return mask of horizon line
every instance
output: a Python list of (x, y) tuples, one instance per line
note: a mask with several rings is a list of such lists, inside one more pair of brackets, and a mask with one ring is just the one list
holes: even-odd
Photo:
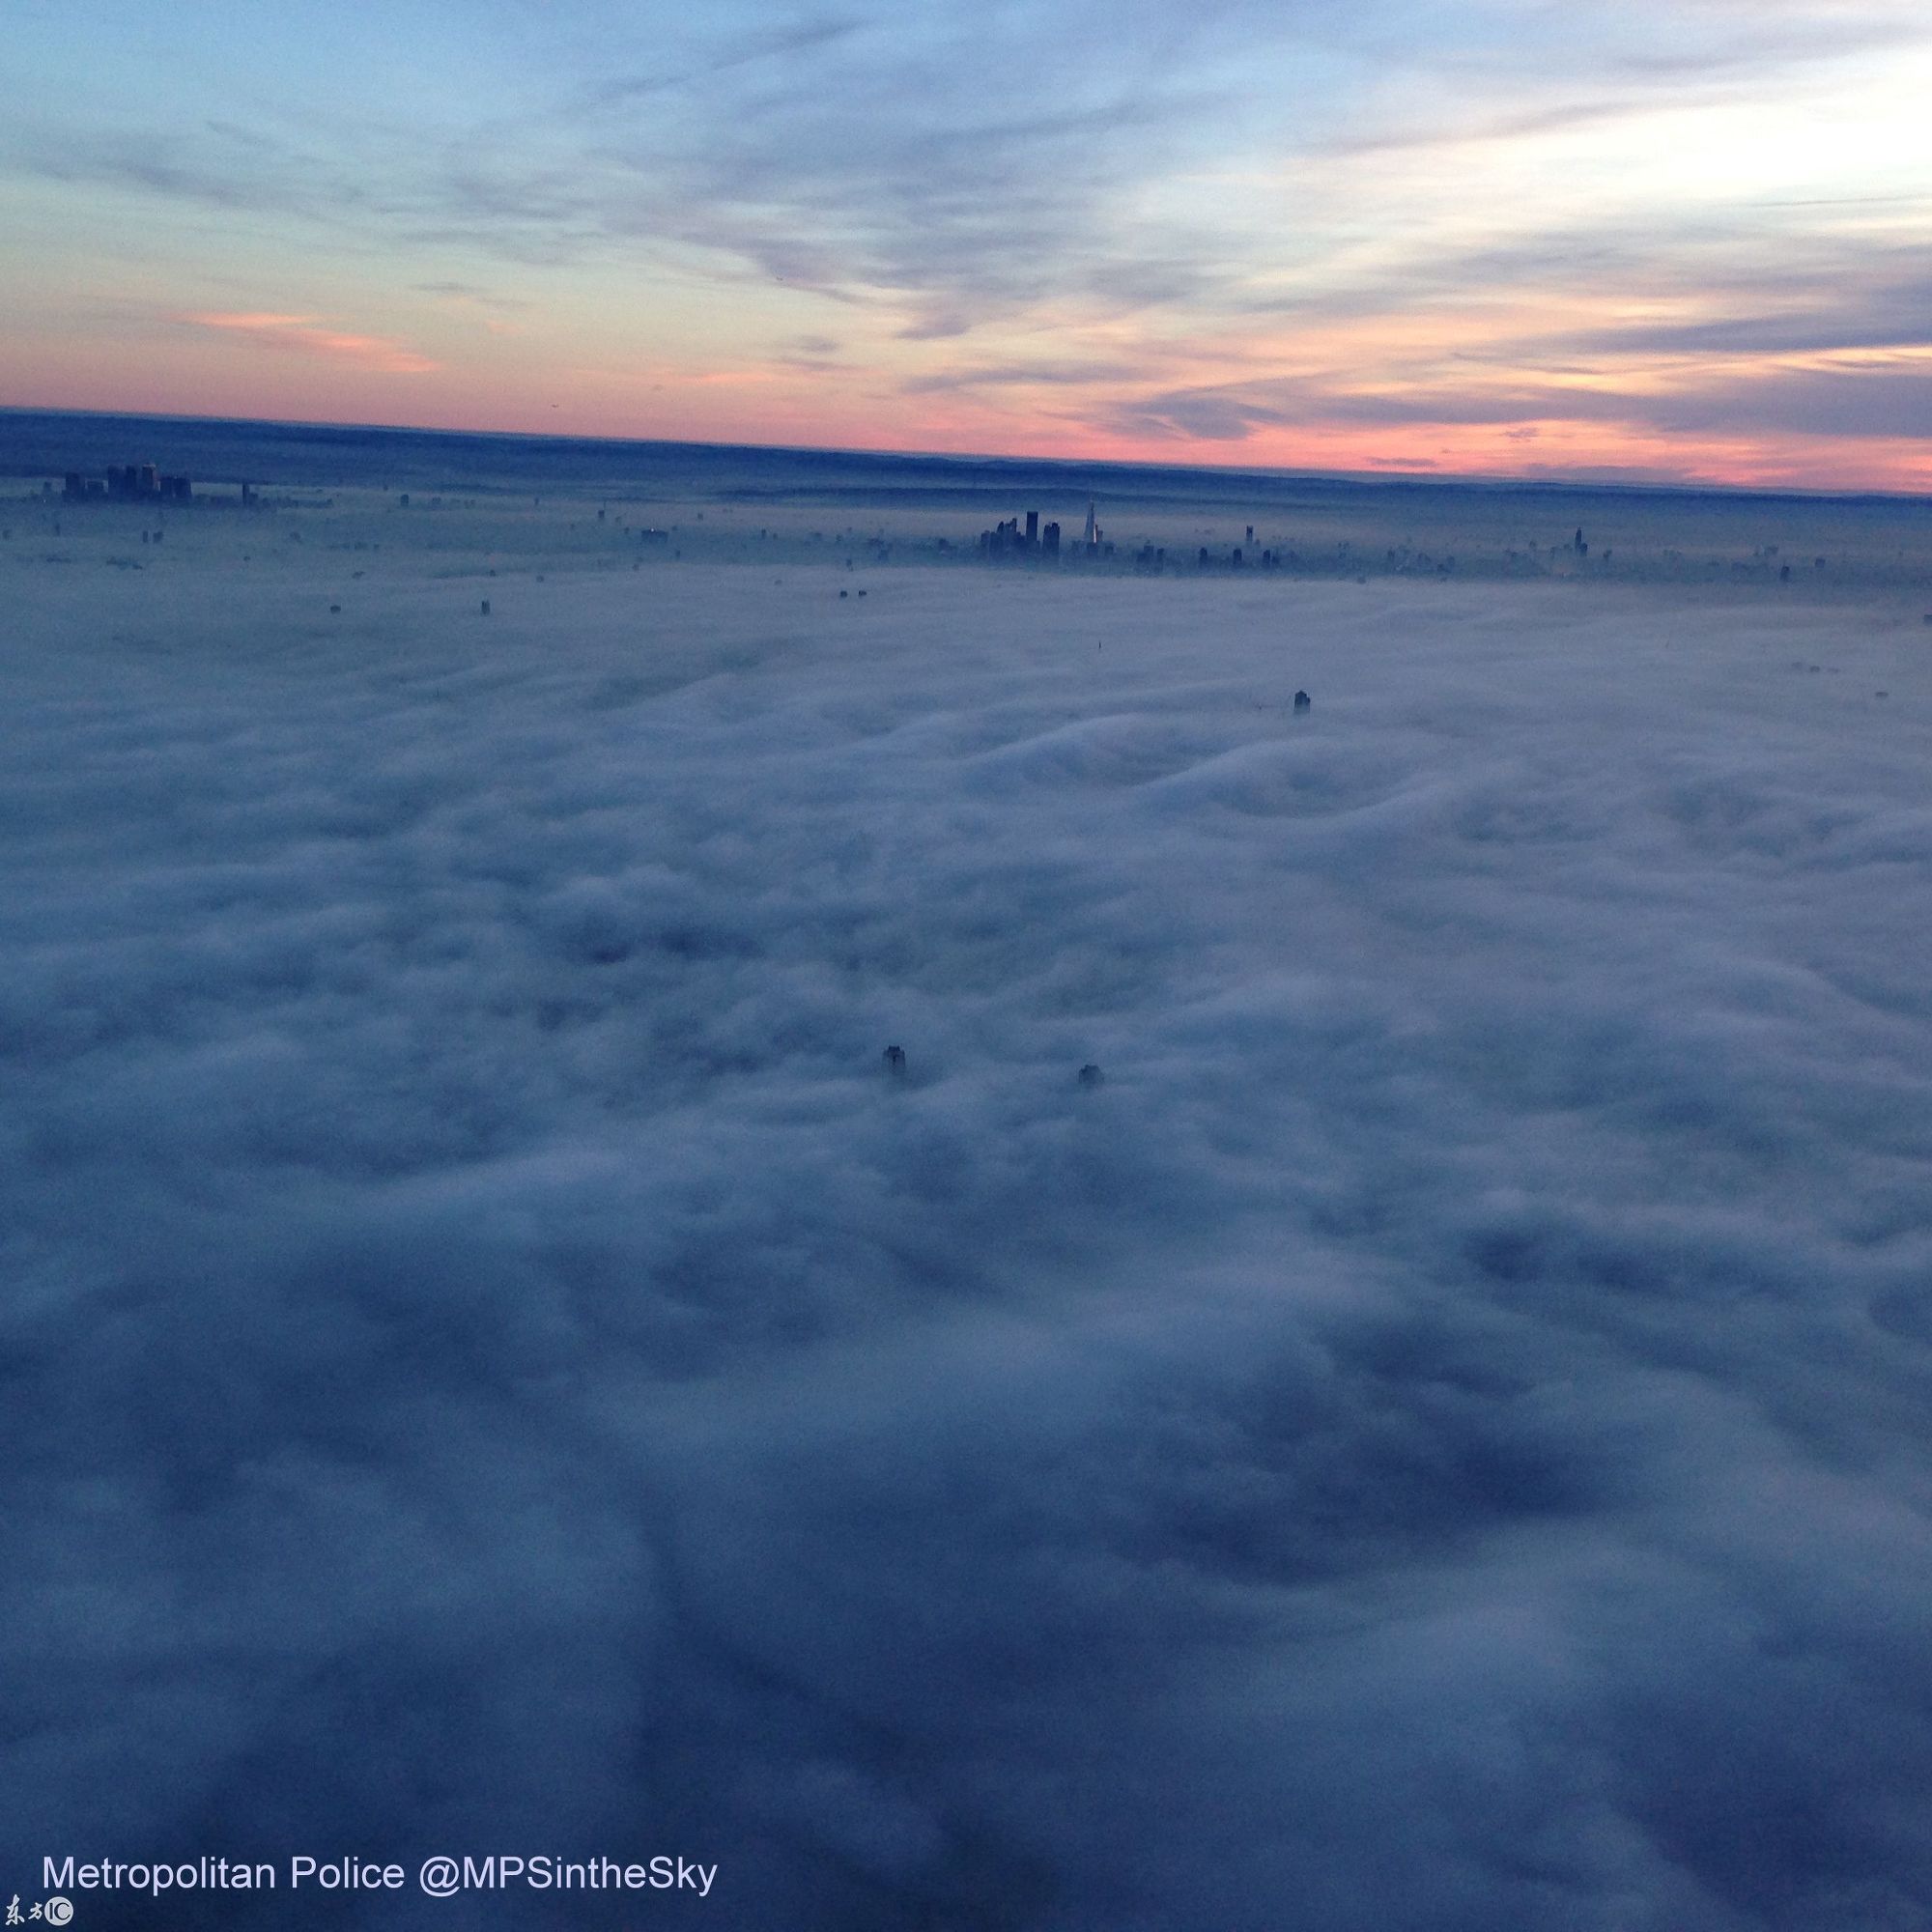
[(0, 416), (35, 416), (407, 436), (506, 440), (537, 444), (596, 444), (600, 446), (843, 458), (889, 462), (1011, 466), (1015, 468), (1172, 472), (1220, 478), (1240, 477), (1374, 487), (1579, 492), (1729, 497), (1807, 501), (1878, 501), (1932, 505), (1932, 491), (1814, 489), (1685, 479), (1677, 481), (1530, 475), (1464, 470), (1347, 470), (1226, 464), (833, 445), (710, 441), (628, 436), (302, 418), (184, 414), (172, 412), (98, 410), (0, 402)]

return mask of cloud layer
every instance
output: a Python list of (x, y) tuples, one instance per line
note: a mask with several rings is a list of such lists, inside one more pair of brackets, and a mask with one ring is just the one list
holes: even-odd
[(251, 313), (199, 313), (180, 317), (182, 324), (194, 327), (232, 332), (277, 352), (328, 360), (340, 360), (389, 373), (417, 373), (437, 368), (435, 361), (391, 339), (345, 332), (321, 327), (318, 317)]
[[(491, 584), (319, 570), (210, 580), (18, 572), (5, 634), (4, 1194), (6, 1873), (22, 1889), (42, 1855), (680, 1851), (721, 1863), (714, 1917), (788, 1927), (1239, 1928), (1893, 1928), (1932, 1902), (1927, 1379), (1926, 688), (1917, 637), (1865, 616), (1442, 585), (1025, 584), (977, 573), (766, 578), (712, 568)], [(445, 1922), (409, 1898), (358, 1907), (358, 1925)], [(288, 1925), (231, 1895), (200, 1923)], [(523, 1899), (479, 1903), (471, 1923), (527, 1923)]]

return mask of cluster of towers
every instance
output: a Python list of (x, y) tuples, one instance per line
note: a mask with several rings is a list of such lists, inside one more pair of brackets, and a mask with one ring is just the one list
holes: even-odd
[[(982, 554), (992, 556), (1032, 555), (1058, 558), (1062, 554), (1062, 530), (1058, 522), (1050, 522), (1041, 526), (1037, 510), (1025, 512), (1024, 527), (1017, 517), (1006, 520), (980, 534), (979, 549)], [(1103, 554), (1103, 534), (1096, 523), (1094, 505), (1090, 501), (1081, 549), (1089, 555)]]
[[(1090, 501), (1081, 540), (1064, 544), (1059, 523), (1041, 525), (1037, 511), (1006, 520), (980, 534), (978, 545), (980, 555), (995, 559), (1059, 559), (1064, 555), (1112, 559), (1116, 549), (1097, 523), (1095, 505)], [(1157, 575), (1187, 568), (1191, 554), (1194, 567), (1201, 571), (1298, 571), (1308, 566), (1299, 553), (1256, 547), (1256, 526), (1248, 524), (1241, 545), (1230, 547), (1200, 546), (1195, 553), (1145, 543), (1126, 554), (1137, 573)], [(1345, 539), (1328, 561), (1331, 566), (1354, 567), (1349, 558), (1350, 545)], [(1453, 569), (1453, 558), (1444, 568)]]
[(1005, 520), (980, 534), (979, 547), (983, 555), (1037, 554), (1058, 557), (1061, 550), (1061, 527), (1057, 522), (1050, 522), (1041, 529), (1037, 511), (1027, 511), (1023, 531), (1018, 518)]
[(191, 480), (186, 475), (161, 475), (154, 464), (109, 466), (103, 478), (85, 478), (78, 472), (67, 472), (63, 494), (64, 500), (188, 501), (192, 496)]

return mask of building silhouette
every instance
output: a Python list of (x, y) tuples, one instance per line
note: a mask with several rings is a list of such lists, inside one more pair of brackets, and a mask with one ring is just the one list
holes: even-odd
[(1061, 532), (1059, 523), (1047, 523), (1042, 530), (1037, 509), (1025, 512), (1024, 526), (1018, 517), (1004, 520), (979, 536), (979, 548), (981, 554), (994, 557), (1059, 556)]
[[(1063, 555), (1063, 526), (1058, 521), (1041, 522), (1038, 511), (1029, 509), (1023, 515), (1004, 520), (979, 534), (978, 549), (981, 556), (996, 559), (1044, 559), (1058, 561)], [(1111, 554), (1111, 546), (1102, 547), (1090, 504), (1086, 549), (1092, 554)]]
[(106, 500), (143, 502), (192, 500), (192, 484), (186, 475), (163, 475), (153, 462), (138, 465), (109, 466), (101, 478), (85, 477), (79, 472), (66, 472), (62, 496), (64, 501), (74, 502)]

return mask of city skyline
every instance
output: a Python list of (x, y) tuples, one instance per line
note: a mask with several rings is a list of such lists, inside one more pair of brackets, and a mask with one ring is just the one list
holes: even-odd
[(1932, 487), (1932, 246), (1923, 236), (1932, 160), (1916, 113), (1932, 71), (1932, 21), (1892, 0), (1710, 0), (1595, 13), (1504, 0), (1382, 4), (1348, 8), (1004, 6), (972, 14), (737, 6), (695, 19), (656, 9), (398, 6), (380, 24), (207, 6), (186, 22), (125, 6), (18, 9), (0, 136), (1, 270), (14, 295), (0, 328), (0, 405), (747, 443), (1400, 473), (1919, 491)]

